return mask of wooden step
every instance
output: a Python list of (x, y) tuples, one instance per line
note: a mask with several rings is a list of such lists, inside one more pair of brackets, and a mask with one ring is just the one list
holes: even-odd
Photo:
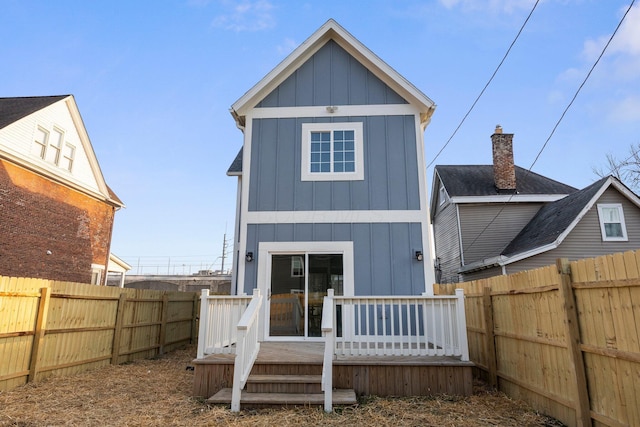
[[(241, 406), (246, 405), (250, 406), (255, 405), (271, 405), (276, 406), (299, 405), (324, 405), (324, 393), (251, 393), (243, 390), (241, 394)], [(349, 405), (357, 403), (357, 398), (353, 389), (337, 389), (333, 391), (333, 405)], [(232, 392), (231, 388), (224, 388), (207, 400), (208, 403), (217, 404), (230, 404), (231, 400)]]
[(322, 388), (321, 384), (322, 380), (322, 375), (285, 375), (263, 374), (251, 374), (247, 380), (246, 387), (247, 392), (254, 393), (322, 393)]
[(315, 383), (321, 383), (322, 379), (322, 375), (271, 375), (259, 374), (257, 375), (251, 374), (247, 380), (247, 383), (253, 382), (254, 383), (304, 383), (308, 384)]

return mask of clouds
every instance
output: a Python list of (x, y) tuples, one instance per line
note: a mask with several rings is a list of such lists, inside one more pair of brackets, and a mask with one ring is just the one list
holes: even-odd
[(275, 25), (275, 19), (273, 14), (274, 6), (269, 0), (254, 0), (256, 1), (247, 0), (239, 2), (224, 0), (219, 3), (224, 12), (217, 15), (212, 22), (213, 27), (239, 32), (249, 31), (253, 32), (273, 28)]
[[(608, 102), (607, 117), (611, 122), (632, 122), (640, 120), (640, 71), (640, 6), (636, 6), (630, 10), (608, 48), (599, 66), (599, 74), (606, 77), (599, 81), (599, 85), (607, 88), (614, 85), (619, 89), (612, 93)], [(608, 34), (585, 40), (582, 55), (585, 62), (589, 65), (595, 61), (612, 35)], [(620, 19), (626, 10), (626, 6), (620, 13)]]
[(455, 7), (459, 7), (466, 11), (489, 11), (494, 13), (498, 12), (507, 13), (509, 14), (521, 10), (531, 9), (536, 0), (438, 0), (445, 8), (450, 9)]

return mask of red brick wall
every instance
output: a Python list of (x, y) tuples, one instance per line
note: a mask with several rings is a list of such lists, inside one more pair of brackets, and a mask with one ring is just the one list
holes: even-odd
[[(68, 188), (0, 159), (0, 276), (45, 278), (55, 280), (91, 283), (91, 263), (107, 266), (115, 208), (105, 203)], [(103, 274), (103, 281), (106, 275), (106, 270)]]

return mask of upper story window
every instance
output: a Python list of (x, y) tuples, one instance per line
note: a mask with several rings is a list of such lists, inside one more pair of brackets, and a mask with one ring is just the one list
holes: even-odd
[(361, 122), (351, 122), (349, 123), (302, 123), (302, 154), (301, 177), (302, 181), (364, 180), (363, 145), (363, 126)]
[(446, 192), (445, 188), (443, 184), (441, 184), (439, 190), (439, 205), (443, 205), (446, 201)]
[(598, 212), (602, 236), (603, 241), (628, 241), (622, 206), (621, 204), (597, 204)]
[(65, 132), (55, 126), (50, 131), (41, 126), (38, 126), (35, 133), (34, 142), (32, 150), (33, 154), (46, 161), (71, 172), (75, 155), (75, 147), (71, 144), (65, 141)]

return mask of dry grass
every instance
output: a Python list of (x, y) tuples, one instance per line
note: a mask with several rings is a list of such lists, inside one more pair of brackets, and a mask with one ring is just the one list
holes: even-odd
[(339, 408), (333, 414), (325, 414), (321, 408), (301, 408), (248, 410), (233, 415), (226, 407), (212, 406), (191, 397), (193, 372), (186, 369), (195, 354), (195, 347), (173, 352), (155, 360), (143, 360), (125, 365), (107, 367), (71, 377), (55, 378), (24, 386), (8, 392), (0, 392), (0, 426), (147, 426), (205, 426), (210, 425), (249, 426), (296, 426), (300, 425), (337, 426), (369, 425), (374, 426), (561, 426), (557, 421), (537, 414), (521, 403), (510, 400), (502, 394), (490, 392), (476, 386), (476, 394), (467, 398), (441, 396), (437, 398), (422, 397), (410, 398), (370, 398), (353, 407)]

